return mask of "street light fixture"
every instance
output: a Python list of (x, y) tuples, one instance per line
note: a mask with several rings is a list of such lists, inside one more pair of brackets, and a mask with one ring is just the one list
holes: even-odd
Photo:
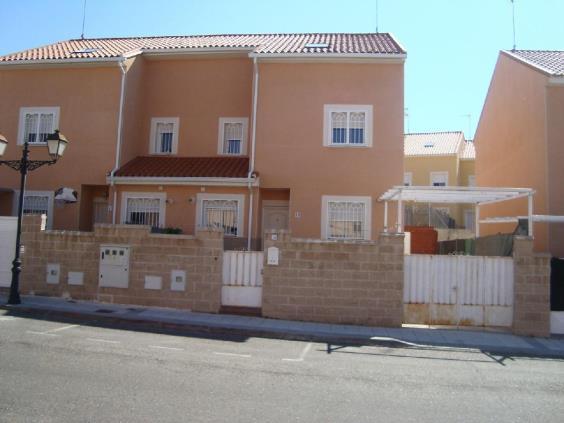
[[(21, 160), (8, 160), (0, 161), (0, 165), (3, 164), (15, 170), (20, 172), (20, 190), (18, 202), (17, 230), (15, 256), (12, 268), (12, 277), (9, 294), (8, 304), (20, 304), (21, 302), (19, 291), (19, 278), (21, 271), (21, 261), (20, 257), (21, 241), (21, 228), (23, 212), (23, 204), (25, 193), (26, 174), (30, 171), (32, 171), (44, 165), (52, 165), (63, 155), (68, 144), (66, 137), (57, 130), (52, 134), (48, 135), (46, 143), (51, 160), (29, 160), (29, 145), (27, 140), (25, 140)], [(8, 142), (6, 138), (0, 134), (0, 157), (2, 157), (6, 149)]]

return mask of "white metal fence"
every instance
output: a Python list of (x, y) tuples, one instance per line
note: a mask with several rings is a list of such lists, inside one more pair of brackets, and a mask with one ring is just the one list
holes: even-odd
[(404, 267), (404, 291), (405, 319), (407, 323), (507, 326), (512, 324), (513, 304), (513, 259), (504, 257), (415, 255), (405, 256)]
[(223, 257), (223, 276), (222, 299), (222, 305), (227, 306), (252, 307), (261, 307), (262, 301), (262, 290), (263, 252), (249, 251), (225, 251)]
[(1, 216), (0, 219), (0, 287), (9, 287), (11, 282), (11, 269), (15, 254), (15, 249), (17, 225), (17, 217), (7, 217)]

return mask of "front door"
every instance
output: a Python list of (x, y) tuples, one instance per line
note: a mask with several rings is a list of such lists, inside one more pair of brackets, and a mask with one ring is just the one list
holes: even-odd
[(262, 221), (263, 231), (275, 229), (289, 229), (289, 205), (287, 201), (276, 201), (266, 202), (266, 200), (263, 204), (263, 217)]

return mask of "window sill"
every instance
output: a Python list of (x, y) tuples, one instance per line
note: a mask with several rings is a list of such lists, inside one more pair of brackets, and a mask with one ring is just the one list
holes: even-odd
[(371, 148), (372, 146), (373, 145), (365, 144), (324, 144), (325, 147), (336, 148)]

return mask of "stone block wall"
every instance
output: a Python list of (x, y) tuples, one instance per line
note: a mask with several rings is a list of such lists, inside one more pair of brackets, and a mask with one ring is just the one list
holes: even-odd
[[(71, 298), (127, 304), (181, 308), (204, 312), (219, 312), (221, 296), (223, 246), (223, 233), (215, 231), (199, 231), (196, 236), (151, 234), (148, 226), (120, 225), (96, 225), (93, 232), (41, 231), (39, 216), (24, 216), (22, 243), (24, 247), (21, 280), (21, 293), (54, 296), (66, 296)], [(130, 249), (129, 288), (98, 287), (100, 247), (103, 244), (129, 245)], [(183, 291), (171, 291), (171, 274), (173, 270), (186, 271), (186, 283)], [(47, 284), (47, 264), (60, 264), (59, 280), (58, 284)], [(145, 276), (161, 277), (162, 283), (160, 289), (145, 289)], [(82, 285), (69, 285), (68, 272), (83, 272)]]
[[(403, 315), (403, 234), (382, 234), (377, 241), (366, 241), (354, 242), (293, 239), (288, 231), (269, 231), (265, 237), (265, 261), (263, 280), (263, 298), (262, 313), (264, 317), (330, 323), (368, 325), (395, 327), (401, 326)], [(266, 252), (269, 247), (279, 248), (279, 265), (269, 265)]]
[(514, 302), (513, 333), (520, 335), (546, 337), (550, 336), (550, 255), (533, 253), (533, 238), (518, 236), (514, 238), (513, 252), (514, 262)]

